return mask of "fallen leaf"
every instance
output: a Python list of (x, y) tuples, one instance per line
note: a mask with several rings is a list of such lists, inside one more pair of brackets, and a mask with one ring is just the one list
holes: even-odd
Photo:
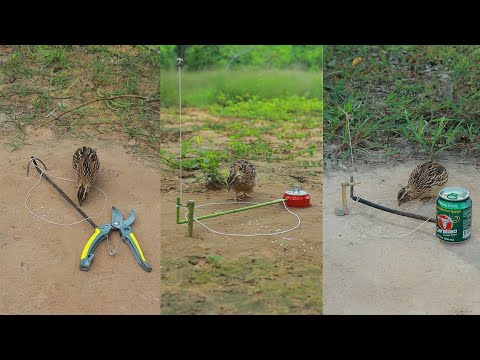
[(362, 58), (361, 57), (357, 57), (353, 59), (352, 62), (352, 67), (354, 67), (358, 65), (362, 60)]

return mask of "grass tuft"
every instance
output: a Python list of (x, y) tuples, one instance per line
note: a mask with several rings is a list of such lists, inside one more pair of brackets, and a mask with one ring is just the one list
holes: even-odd
[(480, 53), (478, 47), (461, 46), (329, 46), (325, 48), (325, 130), (324, 139), (326, 144), (339, 144), (344, 151), (348, 148), (348, 137), (344, 111), (351, 116), (350, 125), (353, 145), (357, 148), (369, 150), (382, 149), (386, 155), (402, 154), (407, 146), (432, 158), (445, 151), (452, 150), (470, 154), (479, 148), (480, 91), (479, 69)]

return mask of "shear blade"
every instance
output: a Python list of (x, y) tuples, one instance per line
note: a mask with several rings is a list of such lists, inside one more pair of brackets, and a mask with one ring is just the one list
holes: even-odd
[(135, 212), (132, 208), (130, 211), (130, 216), (125, 220), (124, 220), (123, 224), (127, 226), (131, 225), (134, 221), (136, 216)]
[(113, 224), (118, 223), (118, 226), (115, 226), (118, 228), (122, 226), (128, 226), (132, 224), (135, 218), (135, 211), (131, 209), (130, 216), (125, 220), (124, 220), (122, 212), (117, 208), (113, 206), (112, 207), (112, 222)]
[(112, 207), (112, 224), (114, 227), (119, 228), (123, 223), (123, 215), (121, 211), (117, 208), (113, 206)]

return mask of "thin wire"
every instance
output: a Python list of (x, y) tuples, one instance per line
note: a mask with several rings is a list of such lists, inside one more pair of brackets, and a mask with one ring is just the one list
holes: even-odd
[(180, 154), (179, 164), (180, 168), (179, 171), (180, 175), (180, 202), (183, 203), (183, 197), (182, 176), (182, 96), (181, 75), (181, 62), (178, 67), (179, 89), (179, 132)]
[[(401, 238), (409, 235), (417, 231), (431, 219), (434, 217), (430, 217), (417, 227), (413, 230), (407, 233), (398, 235), (380, 235), (368, 233), (358, 228), (352, 221), (353, 215), (353, 211), (355, 207), (356, 206), (352, 206), (351, 211), (351, 216), (349, 216), (349, 222), (352, 226), (356, 230), (361, 233), (368, 236), (382, 238)], [(359, 197), (355, 202), (355, 205), (358, 204)]]
[[(430, 217), (417, 227), (411, 231), (407, 233), (398, 235), (379, 235), (368, 233), (358, 228), (352, 221), (354, 213), (353, 211), (356, 204), (358, 204), (359, 197), (358, 196), (354, 206), (352, 206), (351, 212), (349, 218), (349, 222), (352, 227), (359, 232), (365, 235), (373, 237), (384, 238), (401, 238), (410, 235), (420, 229), (424, 225), (431, 219), (434, 217)], [(340, 107), (338, 108), (344, 113), (346, 117), (347, 129), (349, 137), (349, 141), (350, 151), (352, 166), (352, 176), (354, 175), (355, 171), (354, 163), (353, 148), (351, 137), (350, 124), (350, 115), (346, 112)]]
[(350, 127), (350, 120), (349, 122), (350, 117), (348, 115), (347, 117), (347, 125), (349, 136), (350, 151), (352, 166), (352, 175), (355, 174), (355, 170), (353, 154), (353, 149), (351, 136)]
[[(295, 226), (289, 229), (272, 233), (268, 233), (258, 234), (260, 233), (252, 234), (247, 234), (225, 233), (214, 230), (209, 227), (200, 221), (194, 216), (194, 220), (198, 223), (203, 226), (208, 230), (218, 235), (231, 236), (251, 237), (256, 236), (270, 236), (277, 235), (292, 231), (299, 227), (301, 225), (301, 221), (298, 215), (293, 212), (289, 210), (284, 201), (282, 203), (288, 212), (296, 217), (298, 222)], [(259, 203), (247, 202), (238, 202), (234, 203), (228, 202), (224, 202), (220, 203), (210, 203), (208, 204), (195, 206), (195, 208), (205, 207), (210, 205), (239, 204), (257, 204)], [(185, 215), (185, 219), (188, 219), (187, 214), (188, 216), (188, 208), (182, 207), (187, 210)]]
[[(180, 187), (180, 203), (183, 203), (183, 195), (182, 172), (182, 91), (181, 74), (182, 76), (181, 68), (183, 60), (179, 58), (177, 61), (180, 60), (178, 68), (179, 88), (179, 133), (180, 155), (179, 163)], [(284, 201), (283, 204), (286, 210), (297, 218), (298, 224), (292, 228), (282, 231), (273, 233), (263, 234), (230, 234), (219, 232), (210, 228), (206, 225), (201, 222), (194, 216), (194, 220), (212, 232), (220, 235), (231, 236), (267, 236), (276, 235), (288, 232), (293, 230), (299, 227), (301, 223), (299, 216), (288, 209)], [(233, 203), (211, 203), (209, 204), (201, 205), (194, 207), (196, 208), (203, 207), (211, 205), (232, 204)], [(187, 220), (188, 208), (185, 217)], [(250, 202), (241, 202), (244, 204)], [(256, 203), (249, 203), (252, 204), (258, 204)], [(180, 205), (181, 206), (186, 209), (184, 206)]]
[(353, 150), (351, 135), (350, 126), (350, 115), (346, 112), (340, 107), (338, 108), (345, 114), (346, 118), (348, 135), (349, 135), (349, 142), (351, 159), (352, 167), (352, 175), (354, 175), (355, 171), (354, 163)]
[[(28, 207), (27, 203), (32, 191), (39, 185), (42, 178), (43, 178), (43, 174), (47, 174), (49, 177), (65, 181), (76, 182), (76, 180), (62, 178), (51, 174), (47, 172), (36, 165), (32, 164), (41, 171), (39, 178), (35, 186), (30, 189), (25, 200), (24, 204), (27, 209), (30, 213), (38, 218), (55, 225), (64, 226), (71, 226), (80, 223), (89, 219), (93, 219), (102, 216), (107, 203), (107, 196), (105, 192), (101, 189), (95, 186), (91, 186), (104, 194), (105, 200), (104, 205), (101, 211), (98, 215), (86, 218), (82, 220), (68, 224), (65, 224), (54, 222), (42, 217), (35, 213)], [(30, 162), (31, 162), (35, 159), (31, 159)]]
[[(109, 238), (109, 235), (107, 235), (107, 239), (106, 237), (108, 250), (110, 256), (112, 256), (116, 254), (120, 246), (121, 242), (121, 241), (117, 243), (117, 246), (115, 250), (111, 250)], [(113, 244), (113, 241), (112, 242)]]

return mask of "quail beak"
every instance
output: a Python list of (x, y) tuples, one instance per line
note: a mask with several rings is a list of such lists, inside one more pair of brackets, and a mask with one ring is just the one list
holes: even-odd
[(398, 205), (400, 206), (407, 201), (406, 196), (408, 192), (408, 188), (407, 187), (403, 187), (399, 192), (397, 197), (398, 201)]

